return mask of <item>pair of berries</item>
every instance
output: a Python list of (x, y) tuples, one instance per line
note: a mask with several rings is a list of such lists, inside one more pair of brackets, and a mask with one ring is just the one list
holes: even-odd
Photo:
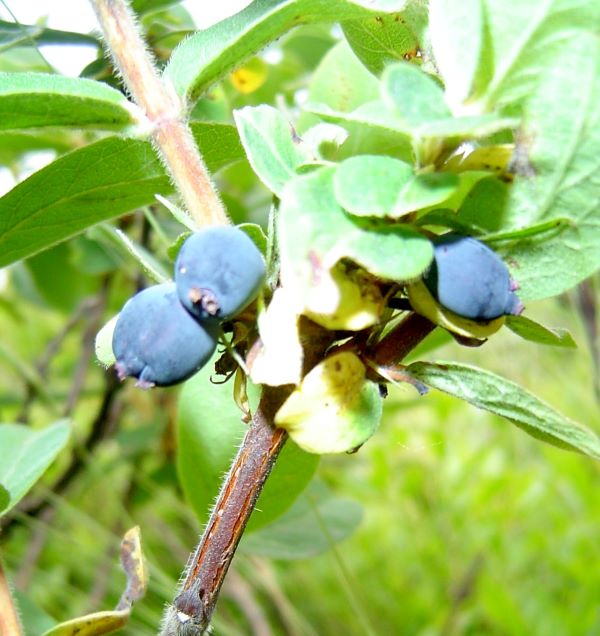
[(173, 385), (190, 377), (209, 361), (215, 350), (222, 322), (235, 316), (257, 296), (265, 276), (265, 265), (262, 255), (251, 239), (239, 228), (227, 226), (215, 226), (193, 233), (182, 245), (175, 264), (175, 282), (169, 282), (144, 289), (127, 301), (119, 315), (113, 335), (112, 346), (116, 361), (116, 369), (120, 379), (130, 376), (137, 378), (137, 384), (144, 388)]

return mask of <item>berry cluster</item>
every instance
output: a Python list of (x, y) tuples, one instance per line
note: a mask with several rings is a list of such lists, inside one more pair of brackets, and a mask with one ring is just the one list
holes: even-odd
[(130, 376), (137, 378), (137, 384), (144, 388), (173, 385), (190, 377), (208, 362), (215, 350), (220, 330), (220, 323), (235, 316), (255, 298), (264, 280), (265, 266), (261, 253), (249, 237), (239, 228), (227, 226), (214, 226), (192, 234), (181, 247), (175, 265), (175, 281), (154, 286), (143, 290), (127, 301), (119, 315), (113, 335), (112, 346), (116, 361), (116, 369), (120, 379)]

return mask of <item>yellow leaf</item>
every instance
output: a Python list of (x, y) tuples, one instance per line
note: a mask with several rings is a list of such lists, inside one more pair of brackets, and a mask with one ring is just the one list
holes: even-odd
[(293, 440), (306, 451), (320, 454), (350, 452), (361, 446), (377, 429), (381, 417), (382, 401), (377, 385), (366, 378), (366, 368), (360, 359), (353, 352), (340, 352), (327, 358), (308, 373), (300, 385), (287, 399), (275, 416), (276, 425), (286, 429)]
[(409, 300), (414, 310), (436, 324), (449, 331), (465, 338), (480, 340), (484, 340), (499, 330), (504, 325), (505, 315), (489, 321), (476, 321), (462, 317), (443, 307), (436, 301), (422, 281), (419, 280), (407, 286)]

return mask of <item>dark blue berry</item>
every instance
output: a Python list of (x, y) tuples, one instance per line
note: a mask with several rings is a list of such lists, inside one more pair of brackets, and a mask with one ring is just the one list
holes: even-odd
[(180, 300), (186, 308), (198, 318), (216, 317), (220, 320), (225, 320), (234, 316), (247, 306), (257, 296), (265, 276), (265, 266), (263, 258), (259, 250), (246, 233), (236, 227), (226, 226), (213, 226), (194, 233), (185, 241), (180, 250), (175, 264), (175, 280)]
[(180, 303), (174, 283), (166, 283), (145, 289), (128, 300), (119, 315), (113, 335), (112, 346), (116, 361), (116, 368), (120, 379), (130, 376), (138, 378), (138, 385), (143, 387), (172, 385), (187, 379), (208, 362), (217, 346), (218, 326), (214, 320), (199, 324)]
[(488, 246), (473, 238), (450, 233), (434, 239), (434, 261), (424, 277), (424, 281), (429, 290), (442, 306), (460, 316), (475, 320), (491, 320), (507, 314), (519, 314), (524, 307), (514, 292), (515, 285), (504, 262)]

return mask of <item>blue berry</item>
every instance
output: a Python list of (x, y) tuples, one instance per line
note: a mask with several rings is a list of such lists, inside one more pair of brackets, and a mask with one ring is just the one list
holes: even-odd
[(211, 317), (226, 320), (234, 316), (247, 306), (257, 296), (265, 276), (265, 266), (262, 255), (251, 239), (239, 228), (228, 226), (213, 226), (194, 233), (185, 241), (180, 250), (175, 265), (175, 281), (181, 303), (195, 316), (202, 320)]
[(118, 317), (113, 335), (112, 346), (116, 361), (116, 369), (121, 380), (128, 376), (138, 378), (137, 384), (142, 387), (173, 385), (187, 379), (208, 362), (217, 346), (218, 326), (214, 320), (199, 324), (180, 303), (174, 283), (166, 283), (144, 289), (127, 301)]
[(474, 238), (449, 233), (434, 239), (434, 261), (424, 277), (424, 281), (429, 290), (442, 306), (460, 316), (475, 320), (491, 320), (504, 315), (521, 313), (523, 306), (514, 292), (516, 286), (511, 279), (505, 263), (487, 246)]

